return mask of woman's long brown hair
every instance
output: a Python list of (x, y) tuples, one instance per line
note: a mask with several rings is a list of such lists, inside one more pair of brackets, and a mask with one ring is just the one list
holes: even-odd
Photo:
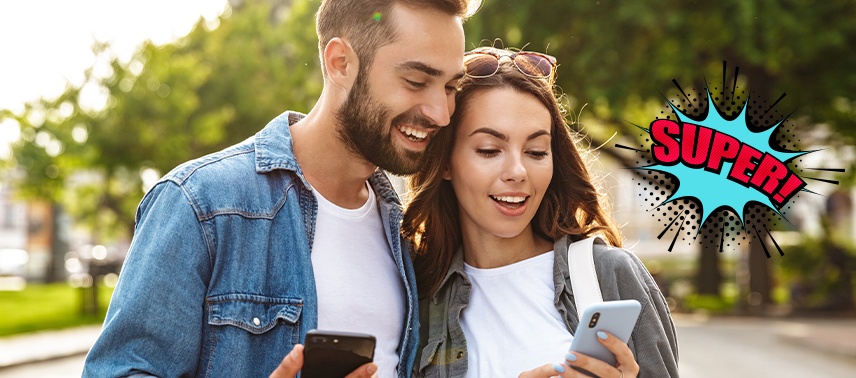
[(409, 185), (410, 201), (404, 214), (402, 234), (413, 243), (413, 255), (420, 297), (424, 297), (437, 291), (451, 264), (453, 258), (462, 241), (458, 204), (450, 182), (443, 179), (442, 173), (449, 163), (456, 139), (456, 128), (467, 111), (480, 111), (469, 107), (474, 93), (499, 88), (509, 88), (534, 96), (549, 110), (551, 117), (552, 152), (554, 169), (552, 180), (532, 221), (533, 231), (538, 235), (552, 242), (566, 235), (580, 239), (596, 234), (604, 236), (612, 245), (621, 246), (620, 232), (606, 210), (600, 194), (591, 180), (585, 163), (577, 148), (576, 143), (563, 116), (563, 112), (552, 90), (544, 80), (523, 75), (508, 61), (503, 61), (497, 73), (489, 77), (479, 78), (464, 77), (456, 94), (457, 108), (452, 117), (450, 125), (437, 132), (427, 147), (421, 169), (410, 178)]

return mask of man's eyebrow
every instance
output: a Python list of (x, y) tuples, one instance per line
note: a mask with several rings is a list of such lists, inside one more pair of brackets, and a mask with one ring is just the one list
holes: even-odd
[(401, 70), (414, 70), (422, 72), (430, 76), (435, 77), (439, 77), (443, 75), (443, 71), (436, 68), (430, 66), (424, 63), (415, 61), (410, 61), (401, 63), (396, 66), (396, 69)]

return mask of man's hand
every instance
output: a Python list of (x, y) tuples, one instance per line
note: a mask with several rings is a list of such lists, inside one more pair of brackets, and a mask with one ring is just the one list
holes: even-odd
[[(304, 349), (303, 345), (297, 344), (283, 359), (280, 364), (273, 373), (271, 373), (270, 378), (294, 378), (301, 371), (304, 362), (303, 353)], [(361, 366), (344, 378), (367, 378), (376, 377), (375, 373), (379, 370), (375, 363), (368, 363)]]
[(296, 344), (293, 348), (283, 359), (278, 367), (271, 373), (270, 378), (294, 378), (302, 368), (303, 362), (303, 354), (304, 346), (300, 344)]

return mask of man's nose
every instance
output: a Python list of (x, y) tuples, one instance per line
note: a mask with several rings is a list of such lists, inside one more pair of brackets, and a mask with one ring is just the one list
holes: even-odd
[(454, 97), (446, 92), (444, 87), (442, 91), (436, 91), (432, 92), (424, 105), (421, 108), (423, 115), (430, 120), (432, 124), (442, 127), (447, 126), (450, 122), (450, 118), (455, 106)]

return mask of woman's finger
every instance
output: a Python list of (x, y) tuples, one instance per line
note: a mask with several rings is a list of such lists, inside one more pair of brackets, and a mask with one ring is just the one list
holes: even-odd
[(626, 343), (607, 332), (603, 331), (599, 331), (597, 334), (599, 343), (600, 342), (616, 356), (617, 366), (623, 373), (623, 378), (629, 378), (636, 377), (639, 371), (639, 367), (629, 347)]
[(546, 378), (560, 376), (565, 376), (562, 374), (571, 369), (569, 367), (562, 364), (546, 364), (532, 370), (521, 373), (517, 378)]

